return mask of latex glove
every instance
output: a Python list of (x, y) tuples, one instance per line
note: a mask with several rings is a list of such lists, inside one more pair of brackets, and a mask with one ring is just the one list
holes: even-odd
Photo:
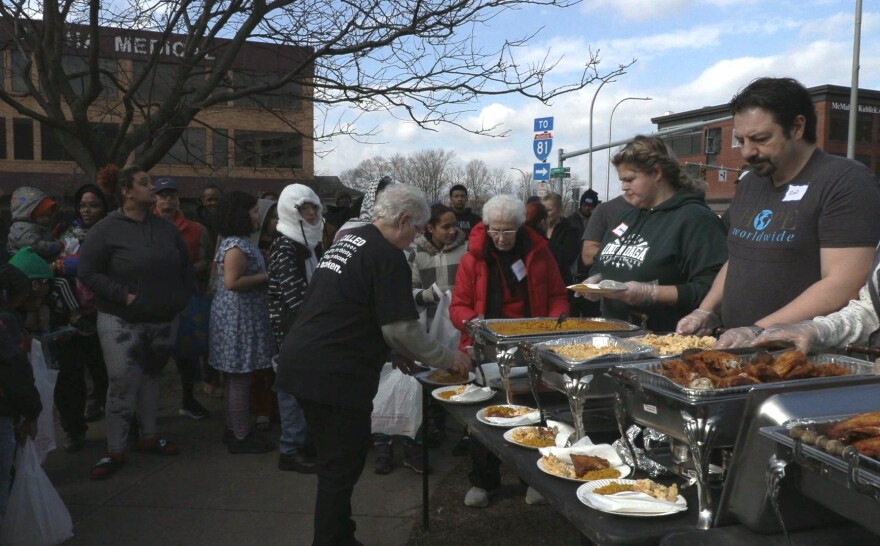
[(713, 331), (721, 325), (720, 318), (712, 312), (700, 309), (696, 309), (684, 317), (677, 323), (676, 330), (676, 334), (702, 336), (711, 335)]
[(653, 283), (645, 283), (633, 281), (625, 282), (627, 287), (627, 291), (607, 294), (604, 296), (609, 299), (615, 299), (632, 306), (649, 306), (655, 304), (658, 285)]
[(713, 349), (721, 349), (747, 347), (753, 342), (762, 331), (761, 327), (755, 326), (748, 326), (729, 329), (720, 336), (714, 345)]
[(760, 346), (779, 341), (790, 341), (795, 343), (797, 349), (805, 353), (820, 339), (820, 330), (816, 323), (812, 321), (804, 321), (794, 324), (779, 324), (773, 325), (763, 331), (751, 344), (753, 346)]
[[(575, 297), (581, 297), (590, 301), (596, 302), (600, 300), (602, 296), (593, 294), (585, 293), (575, 292)], [(600, 282), (603, 278), (601, 272), (600, 274), (596, 274), (589, 277), (582, 282), (583, 285), (590, 284), (596, 284)]]
[(467, 377), (473, 366), (473, 362), (468, 355), (460, 351), (455, 351), (451, 370), (455, 371), (458, 374)]

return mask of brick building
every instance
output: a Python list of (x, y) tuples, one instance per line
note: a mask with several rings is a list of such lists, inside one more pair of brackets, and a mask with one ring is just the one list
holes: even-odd
[[(741, 155), (733, 135), (733, 118), (696, 127), (689, 131), (664, 138), (693, 176), (705, 178), (709, 185), (707, 200), (715, 209), (724, 209), (734, 194), (737, 177), (746, 164)], [(808, 88), (815, 104), (818, 118), (817, 129), (817, 145), (826, 152), (842, 156), (846, 155), (849, 114), (850, 88), (830, 85)], [(880, 177), (880, 91), (860, 89), (856, 134), (856, 159), (866, 165)], [(727, 104), (651, 118), (659, 130), (669, 130), (682, 125), (729, 118), (730, 112)]]
[[(278, 190), (291, 181), (314, 183), (314, 107), (309, 99), (312, 90), (297, 83), (289, 83), (280, 89), (234, 100), (202, 110), (188, 126), (180, 140), (150, 172), (153, 177), (170, 176), (178, 180), (184, 197), (195, 197), (210, 182), (226, 189), (246, 189), (253, 192)], [(81, 183), (90, 182), (60, 144), (56, 136), (39, 122), (16, 112), (10, 105), (0, 101), (0, 189), (8, 196), (17, 186), (35, 185), (54, 195), (70, 196)], [(186, 36), (172, 35), (165, 41), (159, 33), (102, 28), (100, 67), (121, 82), (133, 81), (143, 75), (149, 59), (158, 51), (159, 63), (155, 71), (148, 74), (150, 84), (142, 87), (136, 98), (142, 104), (156, 103), (166, 96), (186, 42)], [(311, 49), (247, 41), (239, 52), (227, 77), (228, 86), (258, 84), (302, 65)], [(0, 39), (1, 85), (29, 106), (36, 109), (36, 101), (26, 95), (24, 64), (26, 60), (12, 45)], [(113, 133), (118, 130), (122, 100), (114, 86), (105, 86), (104, 95), (88, 115), (94, 122), (94, 131)], [(87, 48), (88, 36), (72, 27), (68, 34), (72, 54), (64, 58), (65, 74), (73, 74), (87, 65), (77, 51)], [(83, 89), (82, 75), (68, 78), (74, 88)], [(136, 151), (128, 161), (138, 159)], [(221, 49), (224, 40), (215, 41)], [(210, 63), (213, 57), (209, 54), (205, 62)]]

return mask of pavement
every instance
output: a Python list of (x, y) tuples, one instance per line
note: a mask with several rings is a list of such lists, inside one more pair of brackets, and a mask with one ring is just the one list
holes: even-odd
[[(49, 453), (44, 467), (72, 515), (75, 536), (65, 545), (125, 545), (129, 546), (176, 545), (306, 545), (311, 543), (316, 476), (277, 470), (278, 452), (256, 455), (230, 455), (221, 441), (223, 422), (222, 400), (197, 393), (197, 398), (211, 413), (210, 418), (199, 421), (179, 415), (179, 383), (176, 368), (171, 364), (164, 369), (158, 428), (161, 433), (180, 446), (180, 455), (167, 457), (129, 452), (127, 463), (111, 478), (97, 482), (88, 478), (90, 468), (106, 451), (104, 420), (89, 424), (85, 449), (75, 454), (63, 453), (63, 432), (56, 431), (59, 448)], [(402, 466), (402, 448), (395, 446), (395, 469), (385, 477), (372, 471), (373, 455), (371, 450), (365, 470), (353, 494), (352, 504), (358, 539), (366, 545), (406, 545), (415, 521), (420, 521), (422, 501), (422, 477)], [(448, 439), (442, 447), (430, 451), (431, 491), (461, 460), (450, 455), (454, 439)], [(272, 438), (279, 436), (278, 424), (273, 424)]]

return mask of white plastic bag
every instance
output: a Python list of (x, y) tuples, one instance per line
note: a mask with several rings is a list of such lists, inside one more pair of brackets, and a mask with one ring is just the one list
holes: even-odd
[(37, 450), (32, 440), (28, 439), (18, 451), (16, 463), (16, 472), (0, 534), (0, 546), (50, 546), (62, 543), (73, 535), (73, 527), (70, 513), (42, 468)]
[(449, 316), (449, 308), (451, 301), (451, 291), (446, 291), (442, 295), (437, 305), (437, 309), (430, 326), (429, 332), (429, 336), (443, 346), (448, 348), (453, 351), (457, 350), (459, 344), (461, 332), (454, 327)]
[(422, 421), (422, 390), (418, 380), (392, 368), (391, 363), (386, 363), (381, 373), (379, 387), (373, 402), (372, 423), (372, 432), (390, 435), (400, 435), (415, 438)]
[(53, 411), (54, 405), (54, 393), (58, 372), (48, 368), (42, 345), (39, 341), (33, 339), (31, 343), (30, 360), (33, 370), (35, 385), (39, 393), (43, 408), (38, 419), (38, 431), (34, 441), (37, 453), (41, 462), (45, 461), (47, 453), (56, 448), (54, 415)]

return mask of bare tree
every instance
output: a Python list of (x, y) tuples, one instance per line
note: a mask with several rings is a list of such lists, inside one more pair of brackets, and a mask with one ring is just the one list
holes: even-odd
[[(582, 73), (567, 84), (551, 88), (545, 80), (559, 61), (548, 54), (542, 61), (526, 65), (517, 59), (541, 28), (507, 39), (491, 48), (475, 48), (473, 35), (502, 11), (529, 5), (566, 8), (579, 0), (390, 0), (378, 2), (339, 2), (332, 0), (268, 0), (105, 2), (97, 0), (4, 0), (0, 5), (0, 42), (15, 55), (12, 68), (16, 90), (0, 89), (0, 99), (53, 132), (65, 151), (89, 175), (108, 162), (123, 163), (136, 149), (139, 163), (149, 169), (183, 140), (186, 146), (198, 146), (183, 138), (194, 121), (212, 129), (198, 114), (206, 109), (244, 98), (280, 92), (316, 107), (316, 139), (346, 134), (361, 138), (375, 137), (374, 129), (356, 135), (352, 128), (359, 112), (386, 111), (430, 130), (439, 123), (451, 124), (474, 133), (495, 136), (506, 134), (498, 127), (467, 127), (459, 121), (476, 96), (516, 94), (547, 102), (561, 94), (584, 88), (595, 80), (623, 74), (631, 62), (600, 74), (598, 52), (586, 55)], [(276, 68), (263, 74), (236, 77), (233, 70), (242, 51), (256, 42), (296, 46), (296, 53), (278, 61)], [(119, 73), (108, 62), (107, 49), (122, 32), (151, 30), (141, 64), (131, 73)], [(355, 120), (326, 115), (338, 104), (348, 104)], [(96, 117), (114, 125), (114, 130), (96, 130)], [(159, 61), (171, 52), (176, 60), (172, 66)]]
[(453, 151), (436, 149), (417, 152), (408, 158), (407, 164), (409, 168), (406, 181), (422, 189), (427, 196), (429, 201), (438, 201), (444, 197), (444, 188), (448, 186), (447, 173), (452, 166), (455, 155)]
[(349, 187), (364, 191), (368, 188), (371, 182), (389, 174), (390, 166), (390, 161), (380, 156), (378, 156), (361, 161), (355, 168), (344, 171), (339, 175), (341, 182), (345, 185)]

